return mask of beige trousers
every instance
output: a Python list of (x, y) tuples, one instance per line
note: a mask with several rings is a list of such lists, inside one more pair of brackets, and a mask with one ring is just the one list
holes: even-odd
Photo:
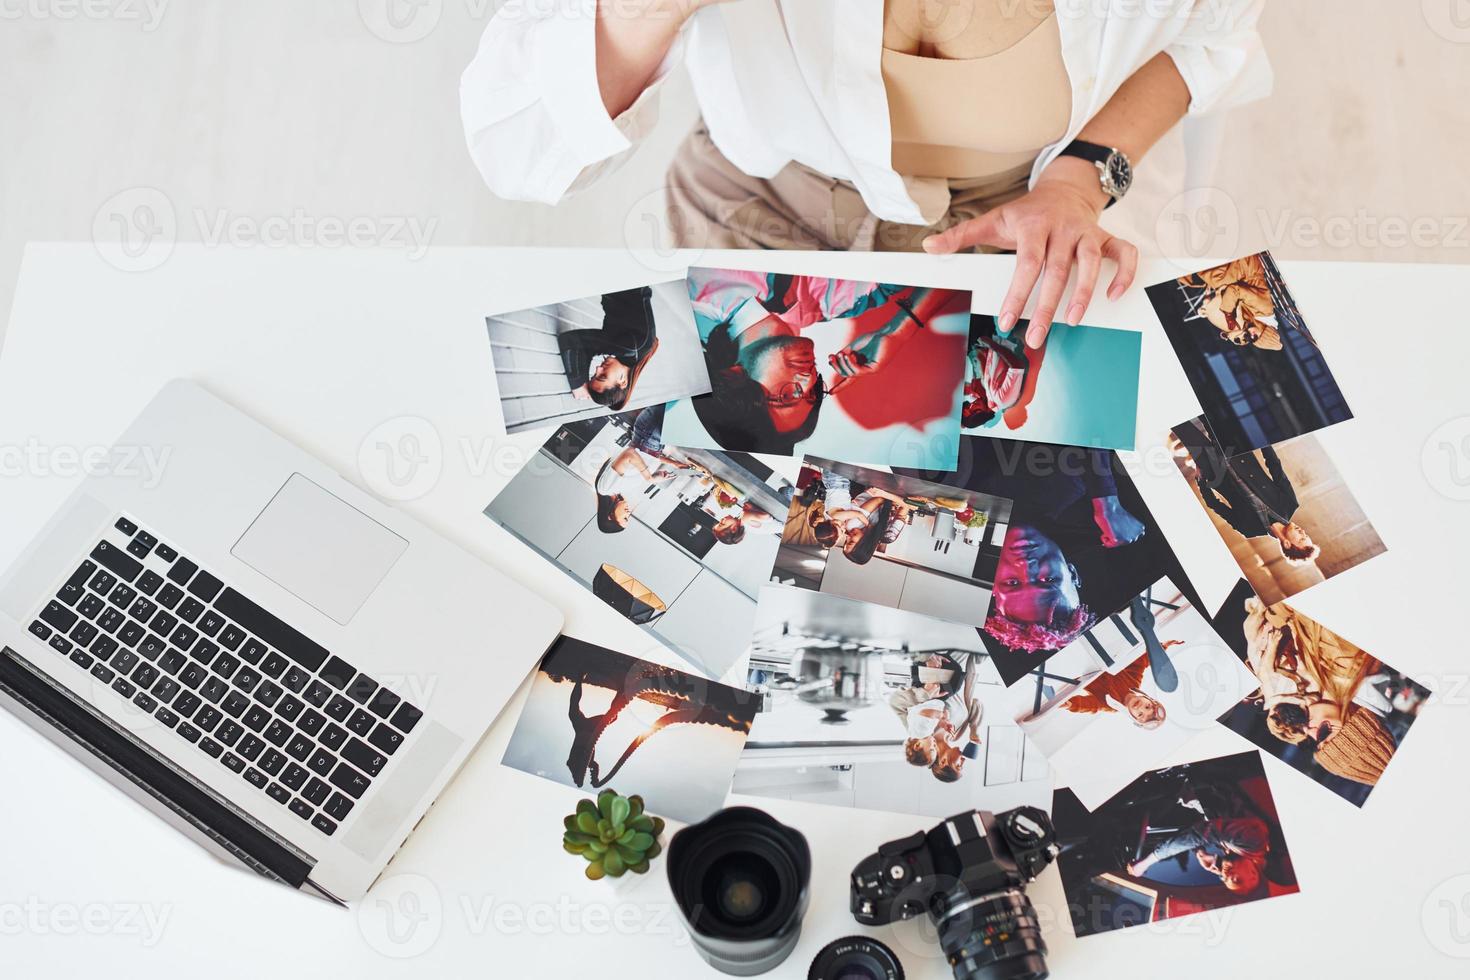
[[(666, 204), (668, 222), (675, 247), (867, 251), (921, 251), (923, 238), (1021, 196), (1026, 191), (1031, 164), (990, 178), (951, 181), (948, 211), (932, 226), (907, 225), (880, 220), (868, 210), (859, 192), (849, 181), (834, 179), (793, 161), (769, 180), (747, 176), (719, 152), (701, 123), (690, 133), (677, 152), (667, 175)], [(993, 252), (999, 250), (983, 247), (978, 251)]]

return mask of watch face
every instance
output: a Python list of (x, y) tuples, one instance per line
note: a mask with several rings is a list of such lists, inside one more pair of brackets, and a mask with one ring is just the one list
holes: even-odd
[(1133, 178), (1132, 165), (1125, 154), (1115, 151), (1109, 155), (1103, 170), (1105, 188), (1114, 198), (1120, 198), (1130, 189)]

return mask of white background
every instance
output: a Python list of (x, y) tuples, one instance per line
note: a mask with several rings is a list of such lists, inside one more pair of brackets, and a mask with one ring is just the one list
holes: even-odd
[[(443, 250), (411, 262), (405, 254), (180, 247), (148, 272), (119, 272), (88, 245), (29, 248), (0, 369), (0, 562), (7, 562), (75, 482), (75, 452), (108, 445), (165, 379), (189, 375), (378, 493), (552, 599), (567, 613), (569, 631), (640, 656), (675, 660), (479, 514), (541, 436), (498, 437), (483, 312), (601, 291), (645, 271), (650, 282), (668, 278), (687, 257), (526, 250)], [(1470, 745), (1463, 556), (1470, 537), (1470, 409), (1462, 377), (1470, 346), (1461, 326), (1470, 277), (1458, 268), (1286, 264), (1285, 271), (1358, 416), (1321, 436), (1390, 551), (1298, 597), (1299, 608), (1439, 691), (1362, 812), (1272, 759), (1265, 760), (1301, 884), (1300, 895), (1076, 942), (1070, 936), (1054, 871), (1031, 890), (1048, 925), (1053, 975), (1307, 976), (1348, 964), (1351, 975), (1463, 976), (1470, 959), (1470, 851), (1464, 747)], [(512, 706), (358, 911), (337, 910), (217, 863), (13, 718), (0, 719), (0, 965), (7, 976), (395, 976), (405, 971), (445, 977), (710, 977), (676, 928), (661, 871), (629, 883), (588, 883), (556, 841), (577, 794), (497, 765), (516, 712)], [(800, 949), (774, 977), (800, 977), (822, 943), (858, 930), (846, 912), (848, 870), (880, 842), (919, 829), (912, 818), (771, 802), (770, 810), (807, 833), (815, 853), (813, 899)], [(976, 308), (993, 312), (1009, 276), (1007, 258), (732, 255), (686, 259), (977, 288)], [(1204, 591), (1217, 602), (1236, 575), (1207, 518), (1167, 457), (1142, 453), (1135, 478)], [(1139, 448), (1197, 409), (1138, 288), (1116, 306), (1099, 301), (1090, 322), (1145, 331)], [(912, 925), (874, 931), (898, 950), (912, 978), (950, 975), (936, 951)], [(1179, 758), (1250, 750), (1224, 729), (1208, 732)], [(418, 436), (417, 465), (382, 450)], [(1155, 263), (1139, 277), (1151, 283), (1184, 270)]]

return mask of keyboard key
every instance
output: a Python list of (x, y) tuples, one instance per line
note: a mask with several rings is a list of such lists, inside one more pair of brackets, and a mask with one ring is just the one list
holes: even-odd
[(148, 660), (156, 660), (167, 648), (166, 641), (154, 634), (148, 634), (137, 644), (137, 652)]
[[(156, 600), (161, 607), (173, 611), (185, 594), (176, 585), (166, 584), (157, 593)], [(142, 589), (144, 579), (140, 579), (138, 586)], [(152, 572), (145, 572), (144, 577), (145, 578)]]
[(187, 559), (181, 558), (174, 563), (167, 576), (169, 580), (181, 586), (187, 585), (189, 581), (198, 570), (198, 566)]
[[(207, 670), (199, 664), (192, 662), (185, 662), (178, 676), (183, 684), (192, 690), (197, 690), (202, 683), (209, 675)], [(183, 660), (183, 656), (179, 654), (180, 659)]]
[(160, 723), (167, 727), (172, 728), (179, 723), (180, 719), (175, 713), (166, 707), (159, 707), (154, 716)]
[(258, 705), (252, 705), (246, 712), (242, 719), (243, 724), (252, 731), (257, 733), (261, 732), (274, 720), (266, 709)]
[(204, 681), (199, 690), (202, 697), (211, 704), (218, 704), (231, 690), (228, 683), (218, 677), (211, 675)]
[(93, 591), (101, 595), (106, 595), (110, 593), (118, 583), (116, 577), (106, 571), (98, 571), (89, 584)]
[(189, 583), (187, 591), (205, 602), (213, 602), (223, 587), (223, 583), (208, 572), (200, 571)]
[(97, 620), (97, 624), (101, 630), (109, 634), (115, 634), (127, 621), (127, 616), (118, 609), (107, 608)]
[(176, 728), (176, 733), (191, 743), (196, 742), (200, 739), (201, 735), (200, 731), (192, 725), (185, 721), (181, 721)]
[(266, 747), (265, 742), (254, 735), (247, 734), (240, 741), (236, 750), (245, 760), (254, 761)]
[(233, 682), (236, 687), (247, 694), (252, 692), (262, 679), (259, 673), (250, 668), (242, 668), (236, 675)]
[(225, 619), (217, 613), (211, 610), (204, 613), (199, 619), (197, 624), (200, 632), (213, 639), (226, 625)]
[(96, 663), (90, 668), (90, 673), (105, 684), (110, 684), (116, 677), (115, 672), (101, 663)]
[(258, 640), (249, 639), (238, 652), (243, 660), (253, 665), (259, 664), (263, 656), (268, 652), (268, 648)]
[(149, 532), (140, 530), (135, 534), (135, 540), (144, 544), (151, 550), (158, 542), (157, 538)]
[(160, 668), (171, 675), (177, 675), (181, 669), (188, 663), (184, 655), (175, 650), (169, 649), (159, 657), (157, 662)]
[(245, 761), (233, 753), (229, 752), (225, 752), (220, 761), (228, 768), (237, 773), (241, 773), (244, 769), (246, 765)]
[(89, 620), (95, 619), (106, 607), (104, 600), (97, 596), (89, 593), (76, 605), (76, 611), (82, 616)]
[(264, 731), (264, 736), (268, 742), (277, 747), (284, 746), (292, 735), (292, 729), (290, 725), (279, 719), (273, 719)]
[(374, 730), (368, 738), (369, 743), (389, 755), (393, 754), (402, 742), (404, 736), (387, 725), (380, 723)]
[(220, 634), (220, 643), (226, 649), (233, 652), (238, 649), (247, 637), (245, 633), (234, 625), (228, 625)]
[(117, 636), (124, 645), (135, 648), (146, 635), (146, 631), (142, 625), (130, 619), (119, 630)]
[(206, 705), (197, 712), (194, 718), (195, 725), (205, 732), (212, 732), (223, 716), (219, 710), (211, 706)]
[(82, 596), (87, 582), (97, 571), (97, 566), (89, 561), (84, 561), (71, 576), (59, 592), (59, 597), (67, 606), (74, 605)]
[(355, 668), (339, 657), (333, 656), (320, 671), (321, 677), (339, 691), (346, 688), (356, 673)]
[(134, 671), (132, 676), (135, 683), (144, 688), (149, 688), (160, 675), (158, 670), (151, 665), (141, 661), (138, 666)]
[(252, 704), (244, 694), (237, 691), (230, 691), (221, 702), (221, 708), (232, 717), (239, 718)]
[(177, 697), (173, 703), (173, 709), (183, 717), (187, 718), (192, 717), (195, 711), (202, 705), (202, 701), (192, 693), (185, 692)]
[(325, 711), (329, 716), (338, 721), (346, 721), (353, 711), (352, 703), (339, 695), (333, 697), (325, 707)]
[(272, 652), (265, 657), (260, 666), (261, 672), (271, 679), (277, 679), (281, 678), (286, 668), (290, 666), (290, 662), (280, 655)]
[(215, 602), (216, 607), (238, 625), (273, 648), (311, 671), (316, 671), (329, 656), (325, 649), (233, 589), (225, 589)]
[(401, 702), (401, 698), (386, 688), (380, 688), (367, 705), (368, 709), (382, 718), (386, 719), (390, 717), (397, 706)]
[(183, 622), (194, 624), (205, 611), (205, 605), (192, 598), (186, 598), (178, 607), (178, 615)]
[(255, 692), (256, 700), (267, 707), (273, 707), (285, 691), (272, 681), (266, 680), (259, 685)]
[(139, 576), (143, 569), (141, 563), (131, 556), (108, 542), (102, 540), (91, 553), (90, 558), (122, 580), (131, 583)]
[(111, 684), (112, 688), (124, 699), (130, 699), (136, 694), (136, 687), (119, 675)]
[(133, 703), (145, 712), (152, 713), (158, 706), (156, 700), (146, 693), (141, 691), (133, 696)]
[(139, 538), (136, 538), (127, 545), (128, 553), (140, 559), (146, 559), (152, 551), (152, 547)]
[(200, 638), (190, 651), (190, 655), (201, 663), (207, 666), (216, 659), (220, 652), (219, 646), (207, 639)]
[(226, 719), (219, 727), (215, 734), (215, 738), (226, 746), (233, 747), (245, 732), (244, 728), (235, 721)]
[(164, 583), (163, 578), (150, 569), (143, 572), (136, 584), (139, 591), (148, 596), (153, 596)]
[(52, 628), (39, 620), (31, 622), (29, 630), (34, 636), (43, 641), (49, 640), (53, 633)]
[[(135, 653), (125, 650), (120, 650), (111, 660), (113, 667), (121, 673), (127, 674), (132, 672), (135, 666), (141, 662)], [(100, 638), (98, 643), (102, 642)]]
[(40, 614), (40, 620), (64, 634), (80, 621), (79, 615), (56, 601), (50, 601)]
[(263, 789), (268, 785), (269, 779), (267, 775), (252, 767), (247, 769), (243, 775), (245, 779), (257, 787)]
[(326, 776), (330, 773), (336, 762), (335, 757), (323, 749), (316, 749), (306, 764), (310, 770), (321, 776)]
[(288, 694), (282, 698), (275, 708), (276, 714), (289, 722), (294, 722), (305, 707), (303, 702)]
[[(102, 660), (109, 660), (118, 649), (118, 645), (116, 641), (105, 635), (98, 635), (90, 645), (90, 652)], [(124, 672), (131, 666), (116, 667)], [(127, 653), (128, 658), (136, 659), (134, 655)]]
[(74, 649), (69, 655), (70, 659), (79, 666), (85, 669), (90, 669), (95, 660), (91, 655), (80, 649)]
[(286, 747), (286, 753), (299, 762), (305, 762), (312, 753), (316, 744), (309, 738), (297, 731), (291, 738)]
[(311, 818), (314, 812), (312, 807), (301, 800), (297, 799), (292, 799), (288, 805), (288, 809), (293, 813), (304, 820)]
[(279, 773), (288, 761), (284, 755), (274, 749), (267, 749), (261, 757), (258, 764), (261, 769), (273, 776)]
[(370, 776), (375, 776), (379, 774), (387, 761), (387, 757), (358, 739), (350, 739), (341, 751), (342, 757)]
[(318, 740), (328, 749), (334, 751), (338, 751), (350, 735), (346, 730), (335, 724), (329, 724), (321, 733)]
[(199, 741), (199, 749), (214, 758), (219, 758), (223, 751), (223, 746), (208, 737), (204, 737)]
[(171, 702), (183, 688), (171, 678), (164, 676), (151, 688), (153, 695), (163, 702)]
[[(184, 630), (189, 630), (187, 626), (181, 627), (176, 617), (167, 612), (160, 610), (153, 618), (150, 627), (156, 633), (162, 636), (169, 636), (178, 627)], [(192, 637), (186, 642), (176, 642), (175, 645), (187, 650), (192, 642)]]
[(304, 785), (310, 775), (308, 771), (296, 763), (289, 763), (279, 777), (282, 783), (294, 791), (299, 791)]
[(330, 783), (354, 799), (360, 799), (370, 785), (370, 780), (347, 764), (343, 763), (339, 765), (329, 778)]
[(301, 694), (311, 680), (310, 674), (300, 667), (292, 664), (280, 679), (281, 685), (294, 694)]
[(351, 731), (360, 736), (365, 736), (370, 733), (375, 725), (375, 718), (365, 710), (357, 709), (347, 721), (346, 725)]
[(306, 700), (317, 707), (323, 707), (332, 696), (332, 690), (319, 680), (310, 683), (302, 694)]
[(167, 613), (160, 612), (153, 622), (152, 627), (161, 633), (169, 633), (169, 631), (160, 629), (160, 622), (167, 620), (178, 624), (172, 630), (168, 638), (172, 644), (182, 650), (190, 650), (199, 639), (199, 633), (188, 625), (180, 623)]
[(271, 783), (266, 789), (267, 794), (278, 803), (287, 804), (291, 799), (291, 793), (278, 783)]
[(320, 806), (332, 792), (330, 786), (322, 780), (317, 778), (312, 778), (302, 792), (302, 796), (314, 805)]
[(369, 703), (378, 686), (376, 681), (364, 674), (359, 674), (348, 686), (345, 691), (347, 696), (361, 705), (365, 705)]
[(321, 832), (325, 835), (330, 836), (334, 833), (338, 825), (331, 820), (321, 815), (317, 815), (312, 819), (311, 823), (313, 827)]
[(126, 610), (138, 599), (138, 592), (124, 584), (119, 584), (113, 589), (108, 597), (108, 601), (113, 605)]
[(240, 666), (240, 661), (228, 654), (222, 654), (214, 661), (213, 666), (214, 671), (221, 677), (227, 680), (234, 676), (235, 672)]
[(98, 636), (99, 632), (93, 624), (83, 621), (77, 623), (71, 630), (69, 635), (71, 639), (80, 645), (87, 646)]
[(355, 802), (340, 793), (333, 793), (323, 808), (324, 812), (333, 819), (340, 821), (346, 818), (353, 808)]
[(158, 610), (158, 606), (147, 598), (139, 597), (129, 608), (129, 614), (140, 622), (148, 623)]
[(296, 723), (298, 728), (310, 736), (315, 737), (327, 720), (325, 716), (318, 712), (308, 709), (300, 717)]
[(166, 562), (172, 562), (178, 558), (178, 552), (167, 544), (160, 543), (155, 547), (155, 552), (159, 558)]
[(72, 643), (60, 634), (55, 634), (49, 642), (49, 645), (58, 652), (64, 655), (69, 655), (73, 647)]
[(138, 527), (132, 522), (124, 517), (119, 517), (116, 521), (114, 527), (125, 535), (130, 537), (134, 535), (138, 532)]

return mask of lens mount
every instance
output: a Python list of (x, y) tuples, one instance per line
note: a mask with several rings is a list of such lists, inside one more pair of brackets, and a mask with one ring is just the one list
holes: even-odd
[(1023, 890), (1014, 887), (951, 901), (935, 912), (939, 942), (949, 961), (956, 980), (1044, 980), (1049, 974), (1045, 960), (1047, 951), (1034, 907)]

